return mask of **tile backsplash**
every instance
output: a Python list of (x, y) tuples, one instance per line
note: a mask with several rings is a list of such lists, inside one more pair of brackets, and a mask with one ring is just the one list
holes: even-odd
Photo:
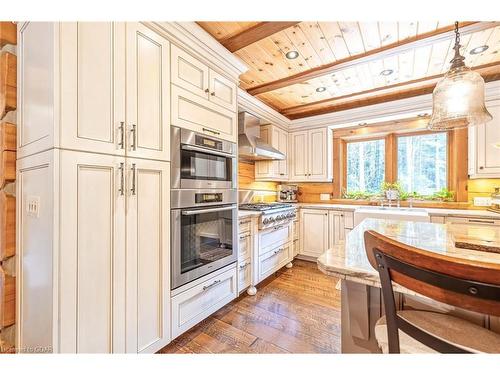
[(473, 197), (489, 197), (494, 191), (494, 187), (500, 187), (500, 179), (468, 179), (468, 201), (473, 205)]

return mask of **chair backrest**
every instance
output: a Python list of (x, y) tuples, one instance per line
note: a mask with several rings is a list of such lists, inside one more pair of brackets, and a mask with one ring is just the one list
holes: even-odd
[(451, 257), (417, 248), (396, 241), (369, 229), (364, 234), (366, 253), (371, 265), (378, 270), (381, 281), (388, 330), (389, 352), (394, 353), (399, 353), (399, 329), (426, 345), (440, 352), (468, 352), (463, 349), (426, 333), (397, 315), (392, 285), (392, 281), (408, 289), (437, 301), (472, 311), (491, 315), (500, 316), (500, 264), (482, 262)]

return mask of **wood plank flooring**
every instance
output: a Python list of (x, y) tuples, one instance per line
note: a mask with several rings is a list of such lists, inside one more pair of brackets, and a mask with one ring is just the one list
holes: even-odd
[(337, 280), (320, 273), (315, 263), (295, 260), (293, 268), (289, 269), (284, 268), (259, 285), (257, 295), (249, 297), (245, 292), (237, 299), (224, 307), (176, 339), (160, 351), (160, 353), (340, 353), (340, 292), (334, 288)]

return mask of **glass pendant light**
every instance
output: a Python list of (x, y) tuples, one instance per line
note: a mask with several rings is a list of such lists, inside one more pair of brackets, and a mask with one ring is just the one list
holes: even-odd
[(454, 58), (450, 61), (451, 67), (442, 80), (438, 82), (433, 92), (433, 105), (432, 116), (428, 125), (429, 130), (436, 130), (440, 131), (467, 127), (485, 123), (491, 120), (492, 116), (485, 107), (484, 96), (484, 81), (480, 74), (465, 66), (464, 57), (460, 55), (460, 35), (458, 29), (458, 22), (455, 22), (455, 44), (454, 48), (455, 52)]

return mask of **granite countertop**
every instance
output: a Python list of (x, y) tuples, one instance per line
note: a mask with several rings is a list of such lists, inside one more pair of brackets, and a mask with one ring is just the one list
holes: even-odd
[[(427, 208), (415, 207), (413, 208), (403, 207), (407, 210), (424, 210), (432, 216), (448, 216), (471, 217), (479, 217), (500, 220), (500, 214), (485, 210), (463, 209), (441, 208)], [(356, 209), (370, 207), (376, 207), (378, 206), (364, 205), (331, 204), (325, 203), (300, 203), (297, 205), (301, 208), (326, 209), (346, 211), (355, 211)]]
[[(405, 244), (440, 254), (458, 258), (497, 263), (500, 264), (500, 254), (456, 248), (453, 240), (454, 236), (488, 239), (498, 241), (500, 237), (500, 228), (477, 225), (455, 225), (380, 219), (365, 219), (348, 234), (344, 244), (339, 244), (323, 253), (317, 260), (318, 268), (326, 274), (372, 286), (380, 287), (380, 281), (378, 273), (370, 264), (365, 252), (364, 241), (364, 231), (371, 229)], [(414, 294), (406, 289), (395, 285), (395, 290), (400, 292)]]

